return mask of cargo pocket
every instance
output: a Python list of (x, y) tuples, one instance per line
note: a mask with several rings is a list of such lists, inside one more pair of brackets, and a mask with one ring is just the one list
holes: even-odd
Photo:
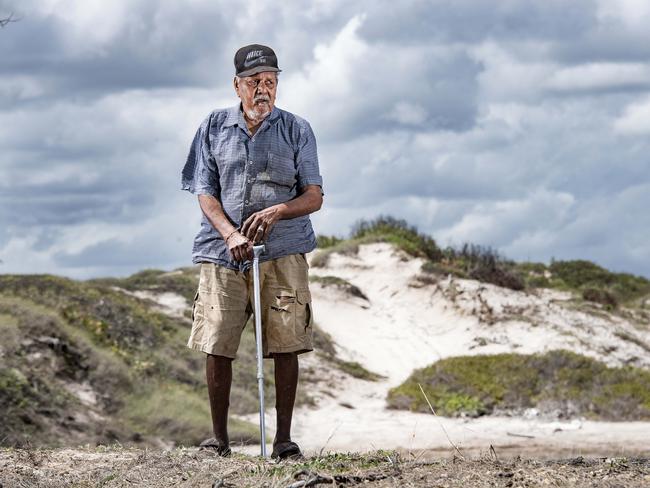
[(306, 288), (296, 290), (297, 305), (296, 303), (296, 319), (295, 328), (297, 337), (303, 339), (306, 335), (310, 335), (313, 323), (312, 303), (310, 290)]
[(197, 310), (197, 316), (201, 313), (210, 329), (205, 333), (206, 343), (212, 345), (217, 344), (230, 347), (230, 343), (234, 340), (239, 339), (236, 336), (239, 331), (243, 321), (241, 318), (242, 312), (235, 307), (229, 306), (230, 296), (220, 293), (202, 293)]
[(295, 321), (296, 299), (295, 291), (292, 288), (274, 287), (270, 290), (271, 295), (268, 301), (266, 331), (266, 336), (268, 341), (269, 347), (276, 348), (291, 347), (295, 342)]
[(272, 292), (274, 294), (270, 304), (270, 315), (273, 323), (282, 324), (290, 324), (293, 320), (296, 301), (296, 296), (294, 292), (291, 288), (274, 288)]

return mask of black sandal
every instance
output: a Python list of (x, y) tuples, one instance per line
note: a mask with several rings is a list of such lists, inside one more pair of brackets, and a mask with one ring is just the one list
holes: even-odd
[(227, 457), (231, 455), (231, 450), (228, 445), (224, 445), (220, 443), (214, 437), (205, 440), (199, 444), (199, 450), (209, 450), (214, 452), (218, 455), (222, 457)]
[(298, 445), (295, 442), (289, 441), (287, 442), (281, 442), (275, 445), (271, 456), (272, 459), (281, 459), (279, 460), (289, 459), (296, 460), (304, 458), (300, 449)]

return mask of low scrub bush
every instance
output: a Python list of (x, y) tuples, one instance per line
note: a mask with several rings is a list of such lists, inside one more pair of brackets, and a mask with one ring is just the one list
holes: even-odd
[(610, 310), (614, 309), (618, 306), (618, 302), (615, 296), (611, 293), (606, 290), (594, 288), (587, 288), (583, 290), (582, 295), (583, 299), (589, 301), (601, 304)]
[[(571, 261), (553, 261), (548, 268), (552, 274), (552, 279), (551, 283), (554, 287), (585, 291), (591, 289), (587, 294), (601, 303), (598, 299), (612, 302), (611, 297), (618, 303), (631, 301), (650, 293), (650, 280), (640, 276), (636, 276), (628, 273), (615, 273), (603, 268), (592, 262), (584, 260), (575, 260)], [(596, 293), (592, 290), (601, 290)]]
[(424, 412), (428, 412), (429, 408), (418, 386), (421, 385), (437, 413), (450, 416), (467, 415), (473, 416), (507, 412), (518, 413), (524, 409), (534, 407), (545, 413), (559, 414), (563, 417), (584, 416), (594, 419), (613, 420), (650, 420), (650, 372), (639, 368), (627, 367), (609, 367), (599, 361), (564, 350), (559, 350), (541, 354), (504, 354), (454, 357), (441, 360), (426, 368), (417, 370), (403, 383), (388, 393), (389, 407)]
[(415, 226), (411, 226), (404, 220), (396, 219), (389, 216), (380, 216), (373, 220), (361, 220), (354, 224), (351, 234), (351, 239), (366, 242), (389, 242), (395, 244), (396, 246), (412, 256), (428, 258), (433, 261), (439, 261), (442, 257), (442, 253), (440, 249), (433, 238), (425, 234), (420, 233)]
[(332, 247), (338, 244), (345, 239), (334, 236), (319, 235), (317, 237), (317, 248), (322, 249)]
[(460, 278), (469, 278), (507, 288), (515, 290), (525, 290), (525, 282), (520, 272), (515, 268), (514, 263), (501, 257), (497, 251), (490, 247), (466, 243), (459, 248), (447, 247), (442, 252), (442, 258), (440, 262), (428, 261), (423, 264), (422, 271), (426, 273), (445, 274), (451, 274)]

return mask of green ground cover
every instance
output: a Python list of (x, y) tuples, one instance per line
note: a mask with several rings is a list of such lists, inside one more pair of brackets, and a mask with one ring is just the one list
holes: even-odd
[(632, 367), (609, 367), (599, 361), (564, 350), (559, 350), (541, 354), (502, 354), (453, 357), (441, 360), (425, 368), (416, 370), (406, 381), (388, 393), (388, 403), (391, 408), (428, 412), (430, 408), (420, 390), (421, 386), (438, 414), (449, 416), (467, 415), (474, 416), (498, 413), (518, 413), (528, 408), (537, 408), (543, 413), (554, 413), (565, 417), (584, 416), (591, 419), (610, 420), (650, 420), (650, 371)]
[[(157, 437), (173, 443), (196, 443), (208, 436), (211, 429), (204, 372), (204, 356), (185, 347), (190, 325), (186, 320), (173, 318), (153, 310), (147, 300), (141, 300), (115, 289), (116, 283), (82, 282), (46, 275), (0, 275), (0, 336), (3, 354), (0, 358), (0, 407), (3, 411), (3, 445), (64, 445), (68, 439), (86, 436), (88, 442), (118, 440), (122, 442)], [(69, 389), (87, 384), (97, 394), (97, 403), (92, 409), (107, 419), (91, 430), (73, 419), (86, 417), (87, 408)], [(256, 439), (254, 426), (235, 422), (233, 436), (240, 439)], [(249, 385), (241, 383), (233, 389), (256, 390), (255, 382)], [(246, 409), (240, 401), (232, 410), (236, 413), (246, 413)]]
[[(150, 301), (137, 298), (119, 289), (180, 293), (189, 298), (188, 309), (198, 284), (196, 269), (186, 268), (168, 273), (150, 270), (125, 278), (98, 279), (84, 282), (48, 275), (0, 275), (0, 410), (4, 411), (2, 437), (4, 445), (64, 446), (75, 430), (88, 431), (84, 442), (147, 442), (156, 436), (175, 444), (193, 445), (209, 435), (211, 425), (205, 381), (205, 355), (185, 347), (191, 324), (188, 319), (171, 317), (153, 309)], [(231, 392), (231, 413), (238, 415), (256, 413), (258, 409), (254, 328), (251, 319), (244, 330), (237, 358), (233, 364), (233, 384)], [(65, 418), (83, 417), (87, 408), (69, 390), (69, 385), (87, 384), (98, 395), (95, 411), (106, 418), (105, 425), (90, 429)], [(360, 365), (339, 360), (330, 337), (315, 326), (315, 341), (335, 366), (356, 376), (372, 378)], [(231, 422), (231, 436), (233, 440), (252, 441), (257, 439), (256, 426), (233, 418)], [(272, 409), (275, 400), (273, 360), (265, 360), (265, 388), (267, 404)], [(296, 404), (313, 405), (304, 380), (299, 387)]]

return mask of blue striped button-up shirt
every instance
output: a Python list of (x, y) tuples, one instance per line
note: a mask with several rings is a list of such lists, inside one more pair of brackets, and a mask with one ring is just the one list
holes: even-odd
[[(182, 175), (182, 189), (198, 195), (207, 194), (215, 196), (221, 203), (225, 214), (234, 226), (240, 227), (252, 213), (296, 197), (306, 185), (322, 185), (314, 135), (308, 121), (276, 107), (262, 123), (255, 134), (251, 136), (239, 105), (231, 108), (214, 110), (203, 122), (194, 137)], [(292, 254), (309, 252), (316, 247), (316, 238), (308, 215), (295, 218), (277, 221), (265, 241), (266, 253), (259, 260), (264, 261)], [(195, 239), (192, 254), (193, 263), (211, 262), (233, 269), (245, 270), (250, 266), (249, 262), (237, 263), (233, 260), (222, 237), (203, 215), (200, 229)]]

